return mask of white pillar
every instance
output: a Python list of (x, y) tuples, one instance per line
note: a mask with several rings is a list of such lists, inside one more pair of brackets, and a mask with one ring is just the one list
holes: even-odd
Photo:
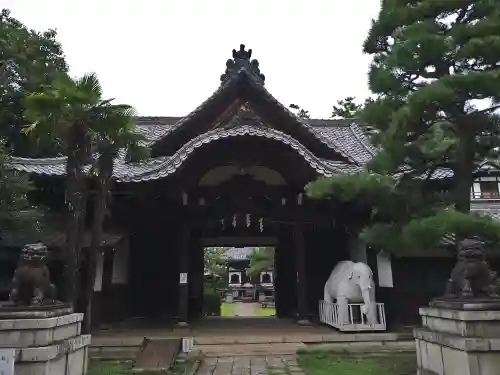
[(351, 261), (356, 262), (361, 262), (367, 264), (367, 259), (366, 244), (358, 238), (354, 237), (349, 238), (349, 256)]
[(389, 254), (381, 250), (377, 255), (377, 273), (379, 285), (381, 287), (393, 288), (393, 283), (392, 268), (390, 256)]
[(474, 182), (473, 185), (472, 190), (473, 196), (471, 197), (476, 198), (480, 198), (481, 196), (481, 190), (480, 183), (478, 182)]
[(112, 284), (127, 284), (129, 276), (129, 238), (125, 237), (116, 244), (115, 249), (113, 256), (112, 281)]
[(94, 291), (99, 293), (102, 289), (103, 271), (104, 259), (104, 255), (103, 253), (99, 251), (97, 255), (96, 264), (96, 271), (94, 285)]

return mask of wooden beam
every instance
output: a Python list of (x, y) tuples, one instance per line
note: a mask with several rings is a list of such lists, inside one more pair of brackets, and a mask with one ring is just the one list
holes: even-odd
[(308, 318), (308, 308), (307, 295), (306, 278), (305, 255), (305, 247), (303, 226), (300, 222), (294, 225), (293, 234), (295, 245), (295, 253), (297, 269), (297, 276), (298, 320), (298, 325), (310, 325)]
[(219, 122), (225, 119), (235, 108), (236, 107), (240, 106), (244, 103), (242, 99), (237, 98), (210, 124), (209, 130), (212, 130), (216, 128)]
[(183, 223), (181, 233), (181, 237), (180, 246), (178, 246), (179, 266), (179, 297), (178, 316), (179, 320), (176, 324), (180, 327), (188, 327), (189, 297), (189, 262), (190, 230), (187, 223)]

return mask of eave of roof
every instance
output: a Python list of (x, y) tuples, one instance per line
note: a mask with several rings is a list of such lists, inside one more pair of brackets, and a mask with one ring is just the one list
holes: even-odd
[[(252, 136), (275, 140), (288, 146), (304, 158), (304, 159), (319, 175), (330, 176), (335, 174), (356, 172), (360, 169), (360, 165), (322, 159), (317, 157), (304, 146), (292, 137), (275, 129), (258, 127), (246, 125), (242, 125), (237, 127), (229, 129), (218, 128), (205, 133), (188, 142), (172, 156), (152, 158), (140, 163), (129, 163), (125, 161), (125, 156), (123, 152), (115, 161), (113, 177), (119, 182), (138, 182), (159, 179), (173, 174), (188, 158), (195, 150), (209, 143), (225, 138), (245, 136)], [(66, 157), (30, 159), (13, 157), (10, 162), (13, 169), (39, 175), (64, 176), (66, 172)], [(91, 166), (86, 166), (84, 171), (89, 172)]]
[[(323, 143), (334, 149), (338, 150), (349, 157), (354, 163), (364, 164), (372, 158), (377, 153), (377, 149), (371, 144), (369, 139), (362, 126), (354, 120), (309, 119), (303, 121), (309, 130)], [(172, 132), (180, 118), (166, 117), (137, 117), (137, 130), (147, 138), (151, 145)]]

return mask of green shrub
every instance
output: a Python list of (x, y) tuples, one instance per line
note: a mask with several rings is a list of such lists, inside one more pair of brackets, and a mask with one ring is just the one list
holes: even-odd
[(221, 308), (222, 300), (216, 290), (207, 287), (204, 291), (204, 316), (220, 316), (221, 312)]

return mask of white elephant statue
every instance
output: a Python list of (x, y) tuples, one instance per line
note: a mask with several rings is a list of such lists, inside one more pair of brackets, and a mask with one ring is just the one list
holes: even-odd
[(324, 301), (331, 303), (335, 300), (339, 308), (339, 317), (344, 324), (349, 322), (348, 303), (359, 303), (363, 302), (364, 304), (361, 308), (361, 313), (366, 315), (368, 324), (373, 325), (377, 323), (377, 315), (375, 297), (375, 286), (373, 280), (373, 274), (370, 268), (367, 264), (360, 262), (356, 263), (351, 261), (340, 261), (333, 269), (324, 287)]

